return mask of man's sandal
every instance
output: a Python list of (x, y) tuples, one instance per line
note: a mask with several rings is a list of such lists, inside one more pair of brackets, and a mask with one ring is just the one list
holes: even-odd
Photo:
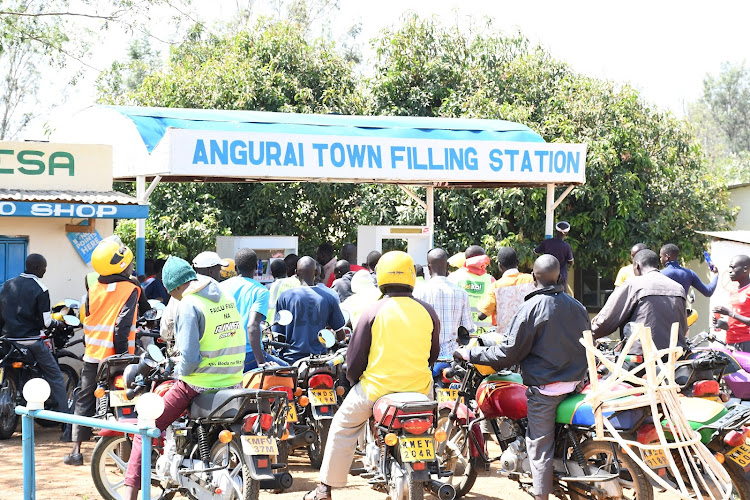
[(331, 500), (331, 496), (330, 493), (326, 493), (322, 492), (316, 488), (308, 492), (303, 496), (303, 500)]

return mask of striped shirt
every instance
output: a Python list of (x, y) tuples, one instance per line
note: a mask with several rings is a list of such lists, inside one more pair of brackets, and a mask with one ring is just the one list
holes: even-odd
[(442, 276), (433, 276), (414, 290), (414, 297), (432, 306), (435, 310), (440, 321), (440, 348), (439, 359), (452, 358), (453, 353), (459, 346), (457, 340), (457, 333), (459, 326), (463, 326), (470, 331), (474, 331), (475, 327), (471, 319), (471, 312), (468, 293), (463, 289)]

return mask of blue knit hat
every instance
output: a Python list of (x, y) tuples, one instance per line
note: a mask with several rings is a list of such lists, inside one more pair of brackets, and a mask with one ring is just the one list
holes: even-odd
[(167, 291), (170, 293), (179, 286), (190, 281), (197, 279), (196, 273), (190, 264), (186, 261), (178, 257), (170, 256), (167, 260), (162, 270), (162, 281)]

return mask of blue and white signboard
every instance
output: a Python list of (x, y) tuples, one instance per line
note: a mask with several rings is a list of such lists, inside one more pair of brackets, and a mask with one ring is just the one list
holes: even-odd
[(148, 217), (149, 205), (118, 205), (51, 202), (28, 202), (0, 201), (0, 217), (6, 216), (25, 217), (50, 217), (83, 218), (126, 219), (144, 219)]
[[(102, 239), (99, 233), (96, 231), (92, 233), (66, 233), (67, 237), (82, 259), (87, 264), (91, 263), (91, 258), (93, 251)], [(79, 225), (88, 225), (88, 221), (84, 221)]]
[(184, 176), (213, 176), (279, 180), (317, 180), (428, 183), (452, 182), (525, 183), (550, 183), (565, 184), (585, 182), (586, 145), (536, 142), (502, 142), (475, 140), (444, 140), (363, 136), (347, 136), (178, 129), (169, 129), (163, 141), (156, 147), (153, 156), (164, 158), (165, 149), (169, 150), (167, 175)]

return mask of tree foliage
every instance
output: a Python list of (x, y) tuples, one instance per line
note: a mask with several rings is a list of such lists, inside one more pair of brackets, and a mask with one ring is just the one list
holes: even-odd
[[(504, 35), (488, 25), (475, 33), (442, 26), (435, 21), (410, 15), (401, 25), (383, 32), (373, 43), (378, 57), (371, 78), (360, 78), (331, 43), (307, 40), (294, 23), (262, 22), (255, 29), (225, 37), (201, 36), (174, 49), (167, 68), (146, 78), (139, 89), (118, 100), (139, 105), (280, 111), (507, 119), (527, 124), (550, 142), (581, 142), (587, 144), (587, 183), (574, 189), (557, 210), (557, 219), (569, 220), (574, 227), (569, 238), (580, 266), (615, 269), (627, 260), (630, 247), (641, 240), (654, 248), (671, 241), (678, 244), (687, 258), (699, 255), (706, 241), (694, 231), (724, 229), (733, 216), (727, 208), (727, 194), (707, 168), (704, 155), (687, 123), (646, 104), (633, 88), (582, 76), (519, 34)], [(291, 184), (169, 186), (167, 193), (187, 204), (216, 208), (219, 226), (236, 234), (295, 234), (301, 237), (301, 251), (308, 254), (323, 239), (340, 244), (355, 237), (357, 224), (422, 224), (425, 214), (396, 186)], [(513, 245), (528, 264), (534, 247), (544, 238), (546, 192), (539, 188), (437, 190), (435, 243), (453, 252), (479, 242), (492, 254), (502, 245)], [(158, 188), (153, 196), (152, 214), (170, 210)], [(157, 218), (150, 223), (170, 232)]]

